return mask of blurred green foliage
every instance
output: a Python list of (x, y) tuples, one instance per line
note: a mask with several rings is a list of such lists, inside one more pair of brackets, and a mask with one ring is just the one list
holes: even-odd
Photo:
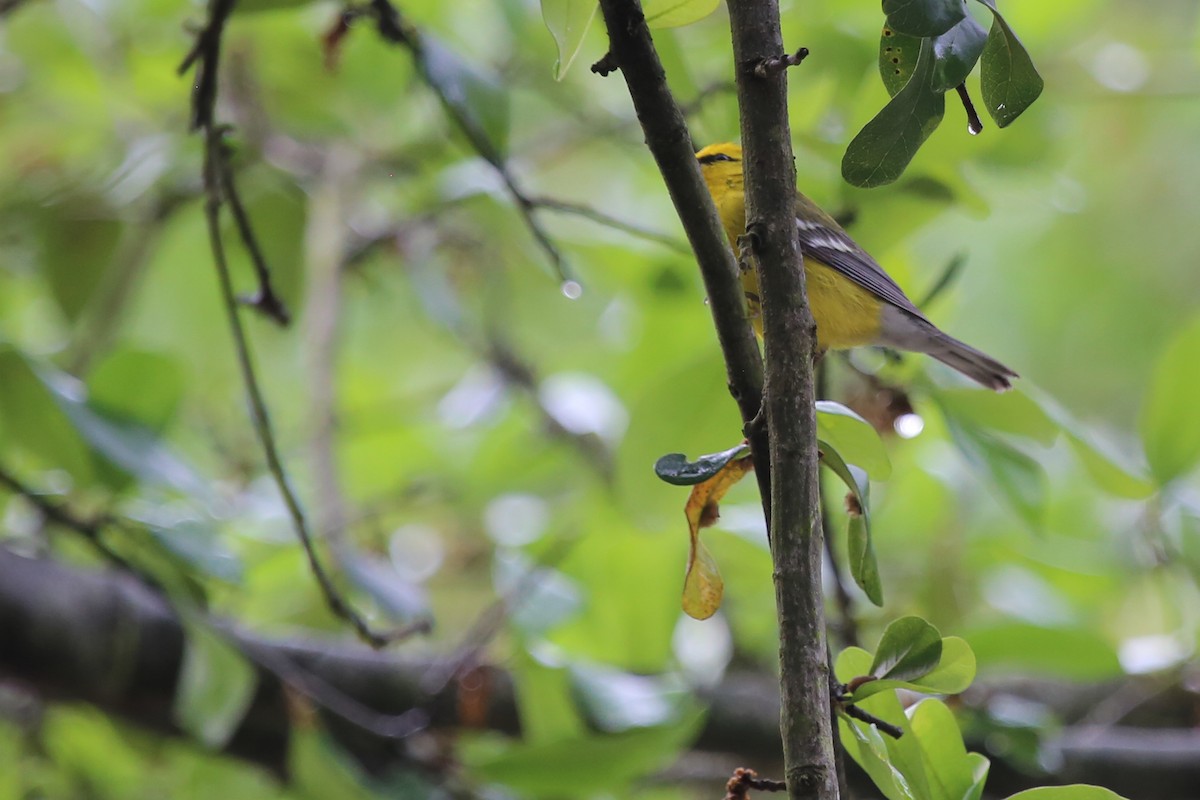
[[(290, 478), (334, 550), (352, 596), (382, 624), (431, 610), (437, 632), (403, 648), (447, 653), (486, 607), (531, 569), (540, 571), (487, 655), (513, 672), (529, 737), (520, 743), (488, 735), (462, 742), (468, 780), (526, 796), (692, 797), (688, 791), (637, 782), (685, 750), (702, 713), (688, 686), (715, 682), (730, 662), (770, 672), (777, 656), (770, 567), (753, 480), (734, 489), (705, 540), (725, 578), (724, 610), (707, 624), (681, 620), (680, 591), (688, 547), (682, 491), (654, 479), (653, 464), (666, 452), (720, 452), (742, 436), (695, 268), (689, 256), (577, 215), (535, 210), (584, 289), (569, 300), (492, 169), (463, 138), (407, 55), (356, 22), (329, 69), (320, 44), (341, 10), (334, 3), (246, 2), (227, 28), (218, 118), (233, 125), (238, 183), (295, 324), (282, 330), (244, 311)], [(888, 621), (912, 612), (970, 643), (981, 680), (1016, 672), (1084, 681), (1175, 668), (1195, 650), (1200, 564), (1200, 416), (1195, 413), (1200, 184), (1197, 5), (1189, 0), (1017, 2), (1001, 8), (1045, 78), (1045, 93), (1011, 127), (970, 137), (957, 101), (893, 186), (866, 192), (843, 183), (840, 164), (848, 142), (894, 94), (879, 80), (880, 5), (859, 0), (784, 3), (784, 42), (813, 52), (788, 78), (800, 185), (827, 209), (854, 212), (853, 235), (917, 298), (963, 253), (966, 266), (927, 309), (937, 324), (1019, 370), (1018, 390), (999, 398), (962, 388), (946, 370), (916, 357), (895, 364), (869, 351), (829, 359), (831, 396), (883, 429), (889, 478), (871, 471), (870, 537), (884, 608), (851, 589), (865, 638), (874, 641)], [(175, 74), (203, 8), (164, 0), (34, 0), (8, 13), (0, 30), (0, 385), (0, 467), (78, 509), (122, 515), (144, 527), (113, 532), (109, 546), (161, 580), (181, 604), (204, 599), (215, 612), (266, 633), (346, 630), (326, 609), (261, 463), (215, 282), (204, 226), (199, 142), (187, 132), (190, 80)], [(435, 80), (473, 115), (531, 195), (579, 203), (671, 237), (682, 237), (620, 80), (586, 70), (607, 48), (598, 22), (566, 48), (548, 33), (537, 3), (413, 0), (401, 7), (439, 53)], [(114, 723), (91, 709), (52, 707), (36, 726), (0, 723), (1, 798), (206, 796), (327, 796), (348, 785), (395, 797), (430, 797), (425, 779), (406, 774), (379, 786), (361, 778), (315, 729), (297, 740), (298, 782), (286, 788), (254, 769)], [(737, 138), (727, 22), (722, 11), (654, 34), (697, 144)], [(249, 694), (241, 674), (206, 674), (234, 655), (214, 646), (180, 699), (181, 719), (211, 746), (229, 732), (230, 707), (203, 718), (206, 692)], [(47, 533), (25, 500), (0, 491), (3, 543), (94, 564), (64, 532)], [(893, 436), (893, 389), (909, 401), (920, 435)], [(239, 291), (253, 291), (253, 272), (228, 229)], [(840, 558), (849, 519), (833, 501)], [(528, 369), (506, 372), (499, 345)], [(975, 780), (964, 755), (954, 781)]]

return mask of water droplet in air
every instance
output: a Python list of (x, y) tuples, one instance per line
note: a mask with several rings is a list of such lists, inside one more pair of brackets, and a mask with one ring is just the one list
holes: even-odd
[(566, 280), (561, 285), (561, 291), (566, 298), (573, 300), (578, 299), (582, 294), (583, 290), (581, 284), (573, 280)]

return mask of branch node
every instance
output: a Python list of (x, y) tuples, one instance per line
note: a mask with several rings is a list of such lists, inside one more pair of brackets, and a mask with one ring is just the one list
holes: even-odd
[(600, 59), (590, 66), (591, 72), (599, 75), (602, 77), (606, 77), (612, 73), (620, 69), (612, 52), (609, 51)]
[(766, 78), (772, 75), (780, 73), (790, 67), (799, 65), (811, 53), (807, 47), (801, 47), (792, 54), (785, 54), (778, 56), (764, 59), (755, 65), (753, 72), (759, 78)]

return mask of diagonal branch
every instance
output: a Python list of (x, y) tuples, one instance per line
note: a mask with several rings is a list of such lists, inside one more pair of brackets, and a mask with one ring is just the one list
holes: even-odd
[(701, 176), (684, 118), (666, 83), (664, 73), (638, 0), (601, 0), (601, 9), (609, 32), (610, 52), (603, 60), (606, 69), (621, 69), (649, 148), (657, 163), (698, 262), (725, 362), (730, 390), (739, 407), (754, 454), (756, 475), (768, 520), (771, 477), (765, 428), (749, 424), (759, 416), (763, 384), (762, 361), (748, 319), (737, 263), (725, 237), (714, 204)]

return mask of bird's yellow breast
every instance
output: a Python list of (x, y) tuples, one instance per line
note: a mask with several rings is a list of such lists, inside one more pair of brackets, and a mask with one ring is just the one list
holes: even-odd
[[(844, 349), (872, 343), (880, 333), (882, 301), (869, 291), (817, 259), (806, 256), (804, 260), (808, 299), (817, 329), (817, 345), (819, 350)], [(736, 240), (746, 229), (744, 192), (739, 163), (736, 175), (714, 176), (715, 180), (709, 179), (709, 188), (714, 197), (725, 231), (736, 252)], [(762, 331), (759, 284), (755, 270), (751, 268), (742, 271), (742, 283), (747, 296), (755, 330), (761, 337)]]

